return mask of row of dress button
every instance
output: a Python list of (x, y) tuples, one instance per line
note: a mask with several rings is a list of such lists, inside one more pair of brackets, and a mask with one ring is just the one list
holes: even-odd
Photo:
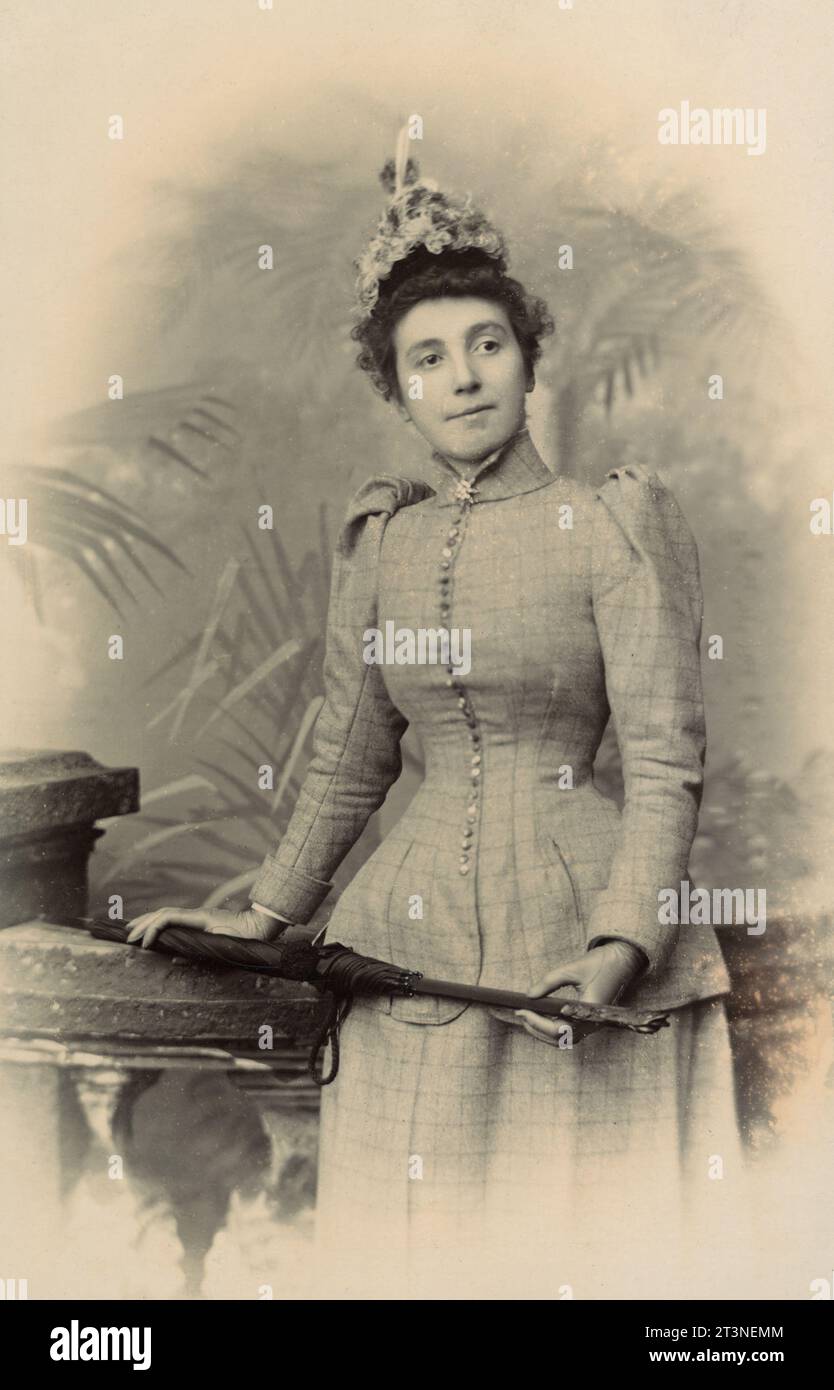
[[(473, 708), (465, 687), (456, 675), (454, 666), (450, 664), (446, 668), (447, 677), (446, 684), (455, 694), (458, 705), (468, 726), (471, 750), (470, 755), (470, 796), (460, 848), (459, 871), (463, 876), (469, 873), (474, 829), (477, 819), (481, 772), (481, 738)], [(464, 521), (475, 500), (473, 495), (476, 490), (469, 480), (460, 480), (451, 496), (459, 503), (458, 516), (450, 527), (442, 553), (440, 582), (440, 612), (442, 627), (446, 629), (451, 613), (451, 569), (465, 529)]]

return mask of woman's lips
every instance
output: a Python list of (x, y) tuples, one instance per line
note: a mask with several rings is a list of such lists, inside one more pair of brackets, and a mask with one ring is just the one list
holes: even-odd
[(486, 405), (473, 408), (469, 410), (447, 417), (451, 420), (460, 419), (468, 419), (484, 413), (494, 408), (492, 405)]

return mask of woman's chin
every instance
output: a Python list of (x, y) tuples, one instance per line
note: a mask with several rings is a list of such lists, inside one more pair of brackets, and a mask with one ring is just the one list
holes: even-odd
[(455, 428), (448, 431), (444, 436), (443, 442), (437, 446), (440, 452), (463, 461), (477, 461), (499, 448), (510, 438), (514, 430), (498, 426), (488, 413), (484, 412), (454, 422)]

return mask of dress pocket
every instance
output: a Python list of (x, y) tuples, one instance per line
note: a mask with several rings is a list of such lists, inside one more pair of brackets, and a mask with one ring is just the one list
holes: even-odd
[(569, 901), (572, 901), (576, 924), (577, 927), (581, 927), (583, 922), (583, 915), (580, 896), (576, 881), (565, 853), (560, 845), (552, 835), (548, 834), (545, 839), (549, 861), (559, 869), (568, 890)]

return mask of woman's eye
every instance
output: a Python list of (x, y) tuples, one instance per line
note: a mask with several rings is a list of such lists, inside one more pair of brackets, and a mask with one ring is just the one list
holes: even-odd
[(478, 344), (478, 349), (483, 349), (487, 350), (488, 355), (493, 355), (495, 351), (500, 348), (500, 343), (496, 340), (484, 340)]
[(421, 358), (418, 364), (421, 367), (432, 366), (439, 360), (439, 354), (435, 353), (430, 353)]

